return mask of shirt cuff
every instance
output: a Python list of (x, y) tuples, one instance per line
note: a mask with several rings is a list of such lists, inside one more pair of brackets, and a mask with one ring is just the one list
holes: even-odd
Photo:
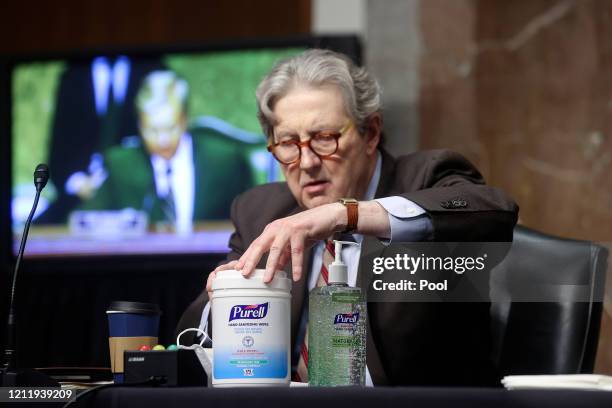
[(433, 226), (430, 217), (424, 209), (415, 203), (401, 196), (392, 196), (374, 200), (387, 211), (390, 225), (390, 239), (381, 239), (382, 243), (388, 245), (394, 242), (410, 242), (431, 240), (433, 236)]

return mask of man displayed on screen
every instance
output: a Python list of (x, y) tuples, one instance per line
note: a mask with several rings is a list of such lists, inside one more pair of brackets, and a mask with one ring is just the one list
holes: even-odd
[(112, 147), (104, 153), (104, 169), (107, 177), (98, 190), (87, 194), (93, 196), (82, 205), (81, 210), (116, 210), (131, 208), (146, 213), (153, 228), (159, 231), (174, 231), (181, 234), (189, 234), (193, 229), (194, 220), (221, 220), (229, 218), (229, 205), (236, 195), (254, 184), (248, 160), (238, 140), (218, 129), (211, 127), (188, 129), (187, 107), (189, 94), (189, 87), (186, 81), (171, 71), (153, 71), (144, 80), (136, 96), (139, 136), (126, 137), (119, 146)]
[[(516, 204), (500, 190), (486, 185), (478, 170), (461, 155), (447, 150), (422, 151), (397, 158), (392, 157), (381, 145), (382, 118), (380, 89), (376, 81), (365, 69), (356, 66), (344, 56), (326, 50), (309, 50), (298, 56), (278, 63), (257, 88), (259, 118), (269, 143), (269, 150), (280, 163), (287, 182), (258, 186), (239, 196), (231, 206), (235, 231), (230, 240), (228, 260), (209, 275), (207, 285), (209, 291), (216, 275), (228, 269), (237, 269), (249, 276), (256, 267), (266, 268), (266, 281), (271, 280), (275, 271), (290, 268), (295, 282), (292, 291), (291, 329), (293, 378), (307, 381), (307, 353), (303, 353), (305, 330), (305, 298), (317, 283), (326, 249), (325, 240), (339, 232), (350, 232), (362, 248), (344, 248), (341, 254), (349, 269), (349, 286), (363, 281), (365, 271), (357, 271), (360, 253), (369, 254), (376, 240), (395, 242), (422, 241), (511, 241), (518, 210)], [(368, 302), (367, 355), (366, 384), (477, 385), (499, 384), (491, 358), (489, 303), (466, 303)], [(178, 328), (203, 327), (209, 317), (207, 304), (210, 293), (204, 292), (184, 313)], [(349, 206), (355, 202), (341, 197), (357, 200), (358, 219), (349, 216)]]
[(134, 102), (136, 94), (144, 77), (153, 71), (163, 69), (163, 64), (157, 57), (133, 59), (125, 55), (117, 56), (98, 56), (89, 61), (74, 61), (67, 64), (59, 79), (49, 147), (49, 165), (52, 170), (51, 181), (57, 190), (57, 198), (39, 219), (39, 223), (50, 224), (62, 224), (66, 222), (69, 213), (78, 206), (82, 198), (77, 193), (80, 181), (85, 180), (97, 188), (102, 179), (101, 153), (118, 142), (127, 135), (136, 134), (137, 124)]

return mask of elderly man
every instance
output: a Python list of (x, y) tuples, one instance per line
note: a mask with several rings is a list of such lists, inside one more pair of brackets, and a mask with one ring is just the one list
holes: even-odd
[[(443, 150), (420, 152), (394, 159), (381, 146), (382, 119), (379, 87), (373, 77), (341, 55), (326, 50), (309, 50), (298, 56), (278, 63), (257, 89), (259, 119), (269, 141), (269, 150), (281, 164), (286, 181), (257, 187), (239, 196), (231, 206), (235, 232), (231, 238), (228, 260), (209, 275), (207, 289), (217, 274), (228, 269), (238, 269), (247, 277), (257, 267), (266, 267), (265, 281), (271, 280), (275, 271), (290, 265), (295, 283), (292, 292), (292, 339), (294, 346), (293, 370), (304, 380), (304, 355), (299, 351), (304, 339), (304, 301), (308, 291), (316, 285), (326, 247), (323, 241), (339, 231), (352, 233), (365, 252), (377, 238), (387, 241), (510, 241), (517, 216), (517, 206), (502, 191), (485, 185), (480, 173), (459, 154)], [(367, 384), (483, 385), (496, 383), (496, 375), (489, 358), (489, 303), (368, 303)], [(196, 327), (207, 318), (207, 293), (203, 294), (187, 309), (178, 328)], [(368, 281), (367, 271), (358, 271), (359, 249), (345, 248), (342, 255), (349, 268), (349, 284)]]

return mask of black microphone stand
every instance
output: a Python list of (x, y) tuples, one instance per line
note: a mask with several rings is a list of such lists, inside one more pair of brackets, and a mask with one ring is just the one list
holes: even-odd
[(3, 366), (0, 370), (0, 385), (3, 387), (11, 387), (23, 385), (45, 385), (58, 384), (41, 373), (37, 373), (33, 375), (25, 372), (21, 373), (16, 370), (16, 348), (15, 344), (16, 330), (15, 295), (17, 278), (25, 247), (30, 226), (37, 207), (41, 192), (47, 182), (49, 176), (47, 166), (39, 164), (34, 173), (34, 183), (36, 187), (36, 193), (31, 211), (26, 221), (18, 253), (12, 278), (10, 301), (7, 326), (7, 340), (5, 349)]

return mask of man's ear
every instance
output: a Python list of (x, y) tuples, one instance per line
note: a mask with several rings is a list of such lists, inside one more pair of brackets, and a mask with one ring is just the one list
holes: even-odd
[(382, 125), (382, 119), (381, 114), (377, 112), (369, 116), (367, 126), (365, 132), (366, 141), (367, 145), (367, 153), (371, 154), (375, 153), (379, 144), (381, 139)]

